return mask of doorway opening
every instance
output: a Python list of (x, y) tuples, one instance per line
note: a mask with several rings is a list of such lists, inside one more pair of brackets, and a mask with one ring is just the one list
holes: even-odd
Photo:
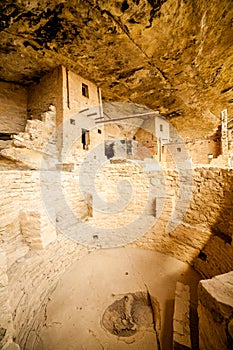
[(89, 130), (85, 129), (82, 129), (82, 142), (83, 148), (84, 150), (88, 150), (88, 146), (90, 145), (90, 134)]

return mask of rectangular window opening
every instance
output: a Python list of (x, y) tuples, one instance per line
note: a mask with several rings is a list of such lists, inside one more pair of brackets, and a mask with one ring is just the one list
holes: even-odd
[(160, 129), (161, 133), (163, 130), (163, 126), (164, 125), (160, 124)]
[(82, 95), (88, 98), (89, 98), (89, 92), (88, 85), (87, 85), (83, 83), (82, 84)]
[(102, 132), (99, 128), (98, 130), (98, 133), (101, 134), (102, 134)]
[(70, 124), (75, 125), (75, 120), (74, 119), (70, 119)]
[(181, 152), (181, 148), (179, 146), (177, 149), (177, 152)]

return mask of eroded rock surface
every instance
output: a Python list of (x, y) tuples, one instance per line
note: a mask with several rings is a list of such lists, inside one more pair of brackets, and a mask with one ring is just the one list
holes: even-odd
[(188, 1), (165, 0), (161, 1), (139, 0), (108, 1), (94, 0), (77, 1), (71, 0), (66, 1), (44, 0), (18, 1), (7, 0), (1, 4), (1, 27), (0, 78), (5, 80), (26, 83), (38, 78), (44, 72), (61, 63), (85, 77), (92, 79), (101, 86), (105, 100), (129, 101), (139, 103), (160, 111), (170, 118), (181, 134), (192, 137), (201, 136), (213, 133), (220, 121), (220, 112), (222, 108), (227, 108), (231, 116), (233, 109), (233, 9), (231, 0), (216, 0), (209, 5), (208, 0)]

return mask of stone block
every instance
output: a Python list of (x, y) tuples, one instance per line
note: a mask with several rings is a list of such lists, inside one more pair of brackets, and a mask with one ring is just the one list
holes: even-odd
[(190, 326), (190, 319), (189, 315), (190, 311), (190, 291), (189, 286), (185, 285), (181, 282), (177, 282), (176, 286), (175, 297), (174, 313), (173, 320), (173, 350), (186, 350), (191, 349)]
[(56, 168), (57, 170), (70, 172), (74, 171), (74, 163), (59, 163), (61, 164), (56, 164)]
[(55, 219), (55, 213), (49, 214), (49, 217), (43, 209), (39, 210), (25, 210), (20, 212), (20, 222), (21, 230), (23, 237), (29, 246), (33, 249), (42, 249), (55, 240), (56, 240), (57, 236), (55, 224), (56, 220)]
[(233, 333), (232, 329), (233, 301), (233, 270), (232, 272), (216, 276), (211, 279), (200, 281), (198, 289), (198, 305), (199, 327), (199, 338), (200, 350), (227, 350), (233, 348)]

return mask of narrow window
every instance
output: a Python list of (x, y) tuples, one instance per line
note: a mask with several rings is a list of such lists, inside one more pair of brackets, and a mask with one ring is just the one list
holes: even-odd
[(0, 133), (0, 140), (4, 140), (4, 141), (9, 140), (13, 139), (12, 138), (11, 134), (12, 135), (11, 133)]
[(66, 82), (67, 96), (67, 106), (70, 110), (70, 98), (69, 83), (69, 72), (67, 68), (66, 71)]
[(160, 124), (160, 129), (161, 133), (163, 130), (163, 126), (164, 125)]
[(177, 152), (181, 152), (181, 148), (179, 146), (177, 149)]
[(82, 142), (83, 148), (84, 150), (88, 150), (88, 146), (90, 145), (90, 135), (89, 130), (83, 129), (82, 130)]
[(88, 98), (89, 98), (89, 94), (88, 87), (86, 84), (82, 83), (82, 95)]
[(75, 120), (74, 119), (70, 119), (70, 124), (75, 125)]
[(98, 130), (98, 133), (101, 134), (102, 134), (102, 132), (99, 128)]

